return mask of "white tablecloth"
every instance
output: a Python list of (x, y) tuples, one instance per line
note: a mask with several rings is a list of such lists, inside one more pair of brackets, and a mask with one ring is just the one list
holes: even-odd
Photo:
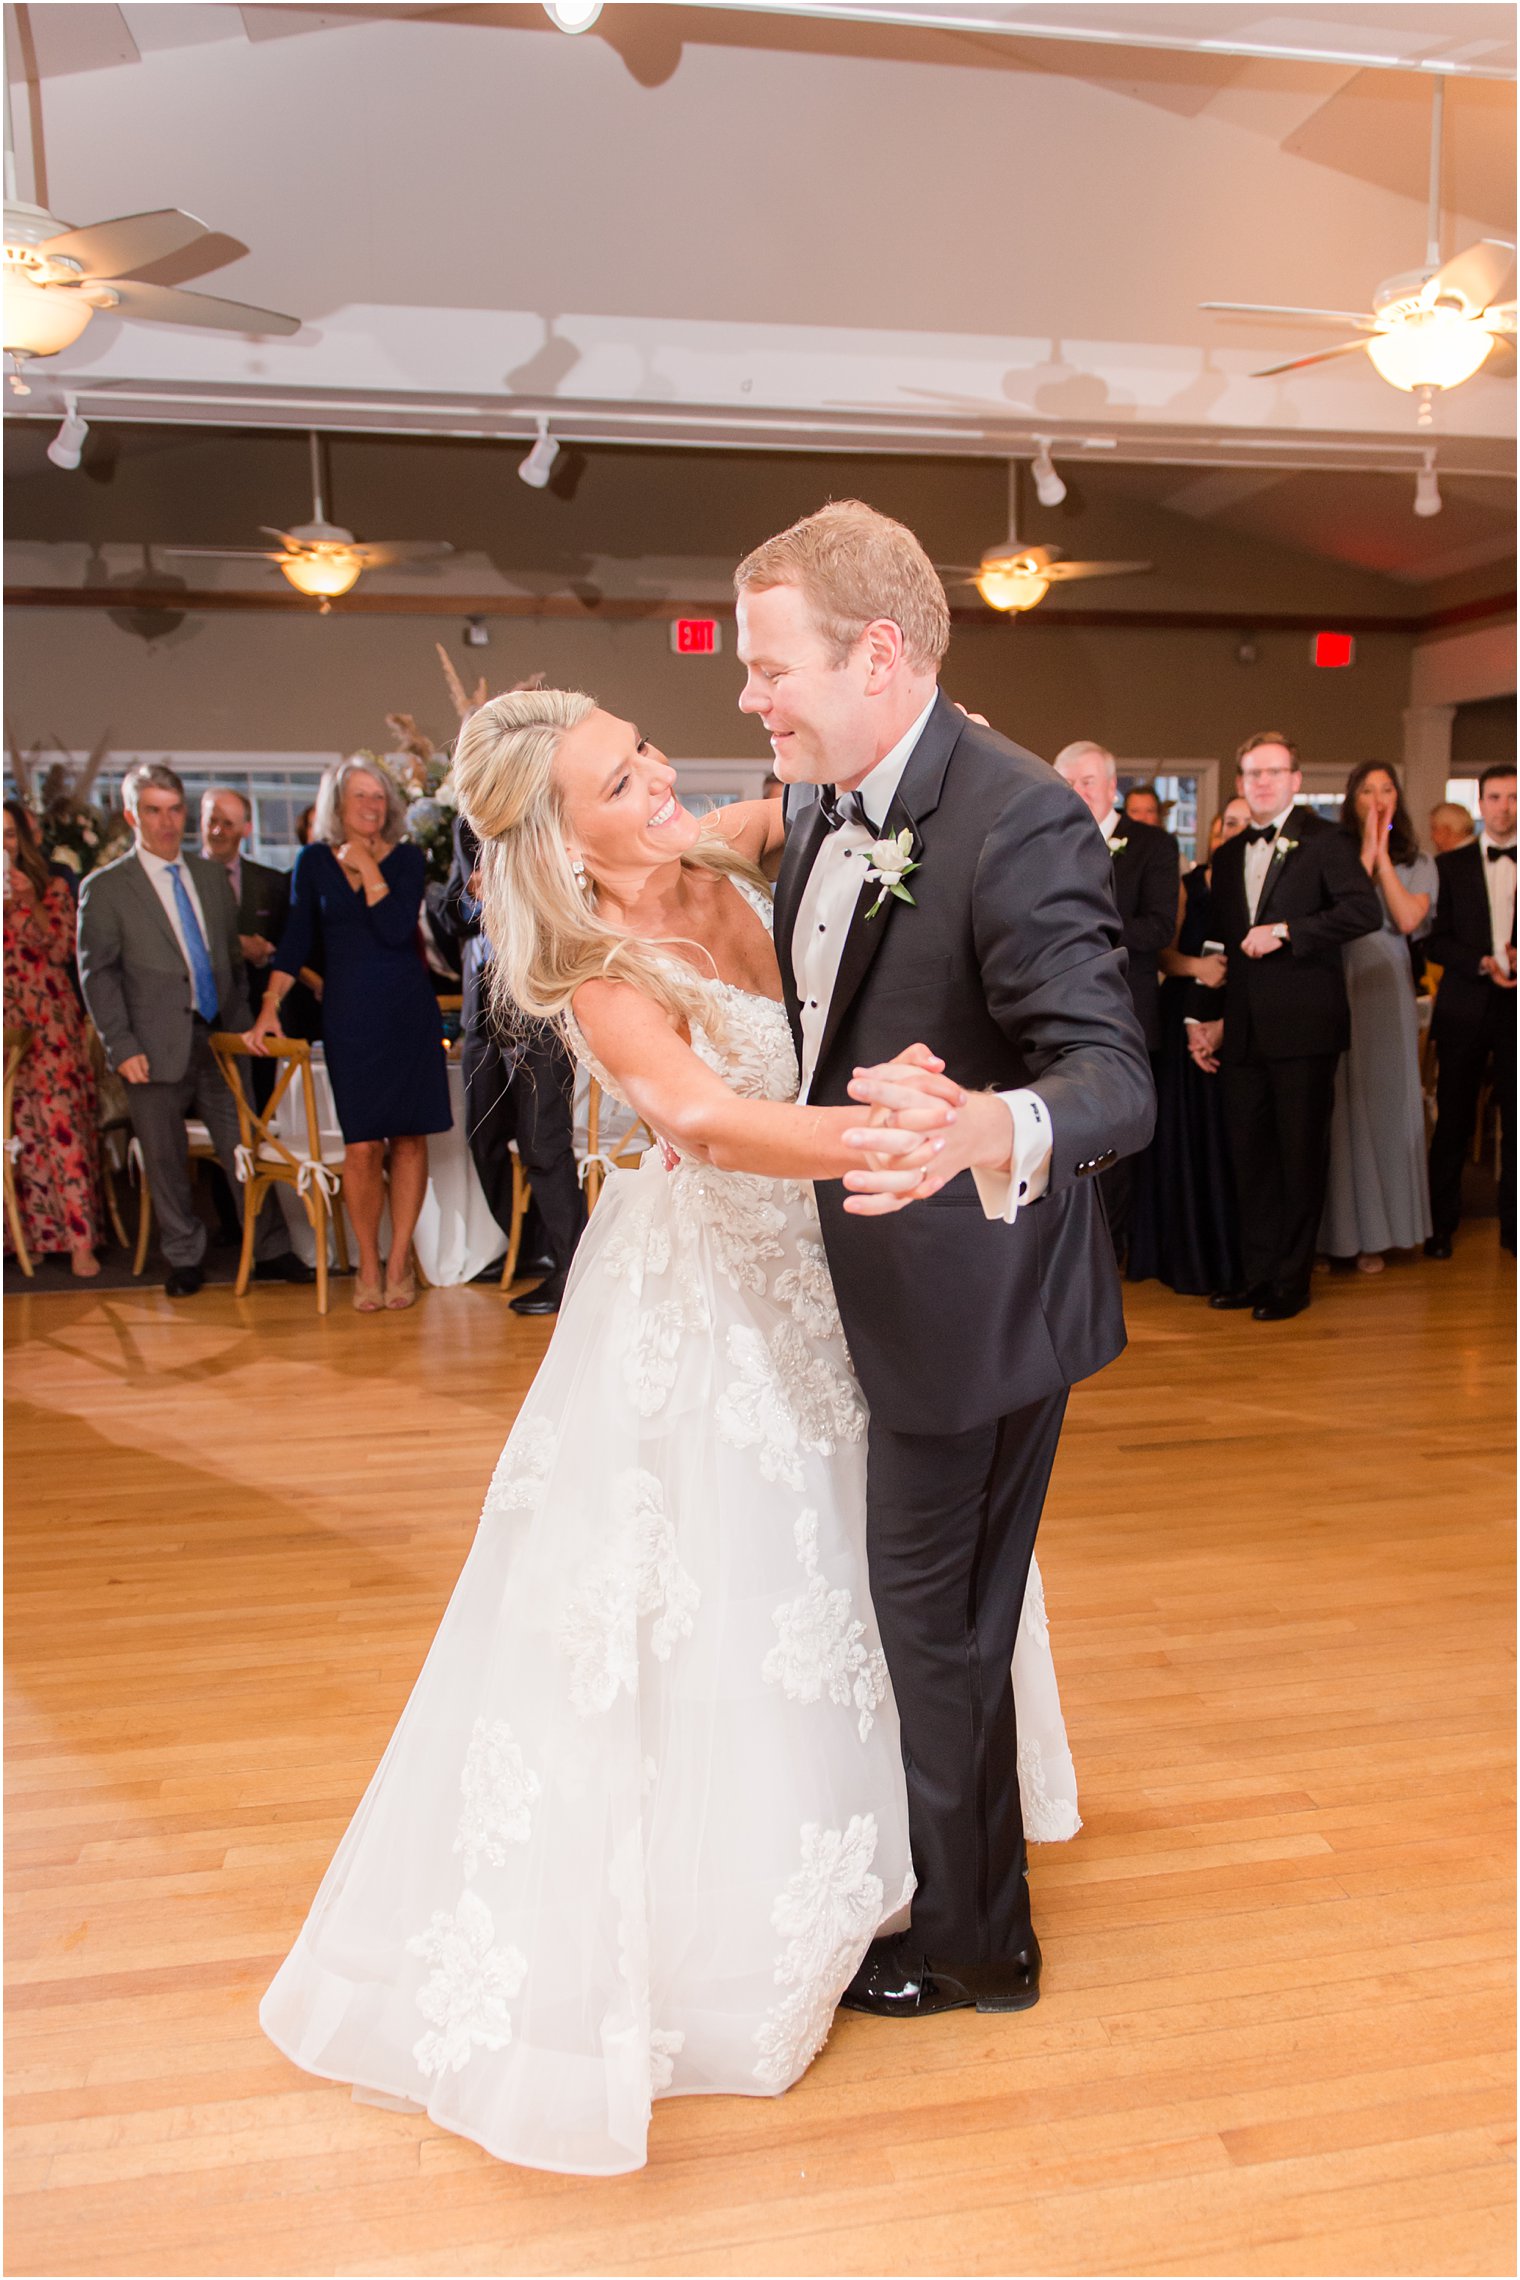
[[(466, 1283), (506, 1251), (508, 1237), (490, 1214), (467, 1144), (462, 1069), (452, 1060), (447, 1069), (453, 1124), (448, 1132), (428, 1136), (429, 1181), (416, 1232), (416, 1251), (426, 1277), (436, 1286)], [(339, 1157), (343, 1144), (321, 1045), (312, 1048), (312, 1065), (324, 1156)], [(274, 1120), (274, 1128), (294, 1152), (306, 1153), (305, 1110), (299, 1081), (294, 1079)], [(296, 1253), (311, 1265), (315, 1260), (315, 1239), (303, 1203), (288, 1186), (277, 1189)], [(382, 1223), (381, 1251), (389, 1249), (389, 1209)], [(350, 1259), (357, 1255), (349, 1221)]]

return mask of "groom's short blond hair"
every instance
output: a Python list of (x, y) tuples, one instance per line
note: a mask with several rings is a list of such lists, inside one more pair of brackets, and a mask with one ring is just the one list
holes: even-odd
[(936, 671), (949, 644), (950, 612), (943, 586), (920, 542), (907, 527), (858, 501), (848, 500), (827, 505), (754, 549), (735, 571), (735, 594), (793, 584), (802, 592), (838, 662), (842, 662), (871, 622), (885, 618), (900, 627), (907, 661), (916, 671)]

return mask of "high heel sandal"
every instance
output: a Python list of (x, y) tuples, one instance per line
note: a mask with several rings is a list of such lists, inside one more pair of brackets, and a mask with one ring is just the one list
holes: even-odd
[(393, 1284), (388, 1280), (386, 1285), (384, 1303), (387, 1310), (398, 1311), (406, 1310), (415, 1304), (418, 1294), (415, 1275), (409, 1266), (403, 1277)]
[(385, 1300), (380, 1282), (366, 1283), (356, 1276), (352, 1301), (354, 1309), (362, 1313), (370, 1314), (383, 1310)]

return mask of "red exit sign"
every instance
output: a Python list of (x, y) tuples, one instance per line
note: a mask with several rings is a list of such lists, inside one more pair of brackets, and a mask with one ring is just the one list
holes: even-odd
[(672, 651), (682, 655), (715, 655), (721, 652), (721, 628), (718, 620), (710, 618), (679, 618), (671, 622), (670, 639)]
[(1321, 630), (1313, 635), (1311, 647), (1312, 662), (1318, 668), (1344, 668), (1355, 664), (1355, 638), (1351, 634)]

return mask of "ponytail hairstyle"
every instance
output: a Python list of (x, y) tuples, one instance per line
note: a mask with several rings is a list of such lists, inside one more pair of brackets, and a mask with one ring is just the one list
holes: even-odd
[[(574, 870), (565, 842), (564, 812), (553, 769), (562, 738), (598, 709), (594, 698), (579, 692), (527, 688), (493, 698), (468, 717), (455, 745), (451, 776), (460, 807), (478, 840), (483, 930), (491, 947), (490, 990), (493, 1015), (505, 1029), (545, 1025), (569, 1039), (571, 1002), (580, 986), (598, 978), (627, 983), (679, 1020), (713, 1034), (713, 1001), (700, 976), (684, 961), (610, 924), (598, 914), (595, 880)], [(770, 893), (761, 871), (713, 833), (680, 857), (684, 868), (747, 878)]]

